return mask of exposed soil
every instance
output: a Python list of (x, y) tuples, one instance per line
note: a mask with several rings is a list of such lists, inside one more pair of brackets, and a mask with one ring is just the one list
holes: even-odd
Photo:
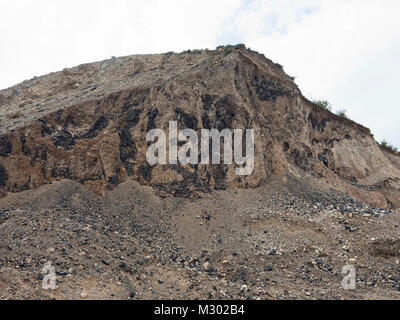
[[(240, 189), (215, 192), (195, 201), (169, 196), (160, 199), (150, 187), (144, 187), (135, 182), (123, 183), (104, 197), (96, 195), (75, 182), (66, 180), (0, 199), (0, 231), (2, 238), (0, 245), (0, 298), (5, 299), (400, 299), (400, 212), (372, 208), (305, 177), (288, 176), (274, 179), (258, 189)], [(45, 291), (42, 286), (42, 269), (48, 261), (56, 268), (58, 289)], [(357, 274), (356, 290), (343, 290), (341, 269), (348, 264), (355, 265)]]

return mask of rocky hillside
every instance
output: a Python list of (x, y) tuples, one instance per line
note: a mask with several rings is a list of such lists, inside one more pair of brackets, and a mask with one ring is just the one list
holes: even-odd
[[(400, 156), (378, 145), (368, 129), (319, 107), (304, 98), (292, 78), (285, 74), (281, 66), (240, 45), (219, 48), (214, 51), (199, 51), (123, 57), (77, 67), (30, 80), (0, 92), (0, 299), (400, 299), (400, 213), (394, 209), (400, 207)], [(166, 130), (173, 119), (182, 128), (255, 129), (255, 167), (252, 176), (236, 176), (234, 165), (167, 165), (149, 166), (145, 158), (147, 132), (155, 127)], [(351, 264), (355, 269), (356, 290), (345, 290), (342, 285), (343, 267)], [(51, 264), (55, 269), (56, 289), (48, 290), (42, 286), (46, 272), (42, 268)]]
[[(319, 107), (304, 98), (293, 79), (284, 72), (282, 67), (257, 53), (239, 45), (210, 50), (123, 57), (80, 66), (27, 81), (0, 92), (0, 196), (36, 188), (57, 180), (70, 179), (101, 195), (128, 180), (135, 180), (144, 185), (152, 186), (158, 195), (197, 198), (212, 191), (238, 188), (253, 188), (264, 184), (270, 177), (291, 174), (299, 177), (304, 173), (312, 175), (337, 190), (343, 191), (360, 200), (382, 208), (400, 208), (400, 157), (381, 150), (368, 129)], [(146, 136), (148, 130), (155, 128), (167, 129), (171, 120), (177, 120), (181, 128), (255, 129), (255, 174), (242, 177), (235, 175), (234, 166), (218, 165), (179, 166), (148, 166), (145, 157), (147, 145)]]

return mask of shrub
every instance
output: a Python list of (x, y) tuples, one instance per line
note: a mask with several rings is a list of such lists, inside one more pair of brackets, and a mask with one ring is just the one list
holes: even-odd
[(341, 117), (348, 119), (347, 113), (346, 115), (347, 110), (343, 109), (336, 111), (336, 114)]
[(228, 45), (224, 47), (224, 55), (226, 56), (232, 53), (235, 47), (231, 45)]
[(216, 51), (223, 51), (225, 56), (229, 55), (230, 54), (235, 50), (246, 48), (244, 44), (239, 44), (237, 45), (223, 45), (216, 47)]
[(400, 152), (400, 150), (396, 147), (391, 144), (390, 144), (385, 140), (383, 140), (380, 144), (380, 146), (395, 153), (399, 154)]
[(332, 111), (332, 105), (326, 100), (313, 100), (312, 102), (317, 105), (327, 110)]

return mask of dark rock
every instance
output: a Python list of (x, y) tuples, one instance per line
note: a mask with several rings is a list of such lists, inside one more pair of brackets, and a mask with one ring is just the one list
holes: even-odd
[(65, 150), (72, 150), (75, 145), (75, 140), (73, 136), (68, 130), (64, 129), (63, 130), (58, 132), (51, 138), (53, 142), (57, 147), (61, 147)]
[(329, 167), (329, 163), (328, 160), (325, 155), (320, 153), (319, 155), (318, 153), (318, 159), (323, 162), (323, 164), (327, 167)]
[(136, 156), (137, 150), (135, 143), (133, 140), (129, 126), (125, 126), (122, 130), (120, 129), (118, 133), (119, 133), (120, 139), (120, 159), (122, 163), (127, 171), (128, 175), (131, 176), (134, 174), (133, 169), (133, 165), (129, 160), (129, 159), (134, 160)]
[(155, 120), (158, 114), (158, 109), (151, 109), (148, 113), (148, 117), (147, 132), (151, 130), (156, 128)]
[(152, 167), (147, 164), (140, 166), (140, 173), (143, 178), (147, 181), (151, 181), (152, 175)]
[(288, 151), (290, 147), (289, 142), (284, 142), (283, 147), (283, 151), (286, 152)]
[(215, 99), (215, 96), (212, 96), (208, 94), (205, 94), (201, 96), (202, 102), (203, 102), (203, 106), (204, 110), (210, 110), (211, 106), (213, 103)]
[(244, 268), (239, 268), (239, 269), (235, 271), (235, 272), (230, 278), (231, 281), (234, 282), (242, 282), (246, 283), (248, 279), (248, 273), (246, 269)]
[(313, 129), (318, 131), (323, 132), (326, 126), (329, 121), (329, 119), (327, 118), (320, 119), (318, 115), (312, 112), (309, 114), (308, 121), (310, 121)]
[(102, 259), (102, 263), (108, 266), (112, 263), (112, 259)]
[(260, 100), (267, 101), (275, 101), (278, 97), (290, 95), (289, 91), (284, 89), (279, 82), (271, 80), (267, 80), (264, 76), (260, 77), (255, 76), (252, 82), (252, 84), (255, 88), (256, 93), (257, 93)]
[(103, 114), (94, 124), (88, 131), (87, 133), (82, 136), (82, 138), (87, 139), (93, 138), (97, 136), (99, 132), (105, 129), (109, 125), (109, 121)]
[(6, 184), (7, 179), (8, 181), (8, 175), (5, 169), (5, 168), (0, 165), (0, 187), (4, 187)]
[(7, 137), (3, 136), (1, 136), (0, 139), (0, 156), (6, 157), (7, 156), (11, 153), (12, 153), (12, 145), (10, 141), (9, 141)]
[(178, 121), (180, 121), (185, 128), (196, 129), (197, 129), (198, 124), (198, 120), (193, 116), (186, 113), (182, 110), (182, 109), (179, 108), (175, 109), (176, 114), (177, 112), (178, 117)]
[(139, 121), (142, 110), (138, 109), (134, 109), (129, 111), (126, 117), (126, 123), (129, 128), (134, 128), (132, 127), (136, 126)]

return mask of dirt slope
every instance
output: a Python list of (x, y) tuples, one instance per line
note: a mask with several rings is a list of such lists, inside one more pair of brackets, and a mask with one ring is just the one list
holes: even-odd
[[(98, 196), (76, 183), (66, 180), (0, 199), (0, 298), (9, 299), (197, 299), (400, 299), (400, 264), (399, 213), (374, 209), (305, 177), (301, 179), (289, 176), (284, 178), (274, 178), (260, 188), (217, 191), (195, 201), (169, 196), (160, 199), (150, 188), (131, 181), (120, 185), (104, 197)], [(45, 291), (42, 286), (42, 269), (50, 261), (55, 268), (58, 289)], [(356, 290), (343, 290), (342, 285), (342, 267), (350, 263), (356, 267)]]

